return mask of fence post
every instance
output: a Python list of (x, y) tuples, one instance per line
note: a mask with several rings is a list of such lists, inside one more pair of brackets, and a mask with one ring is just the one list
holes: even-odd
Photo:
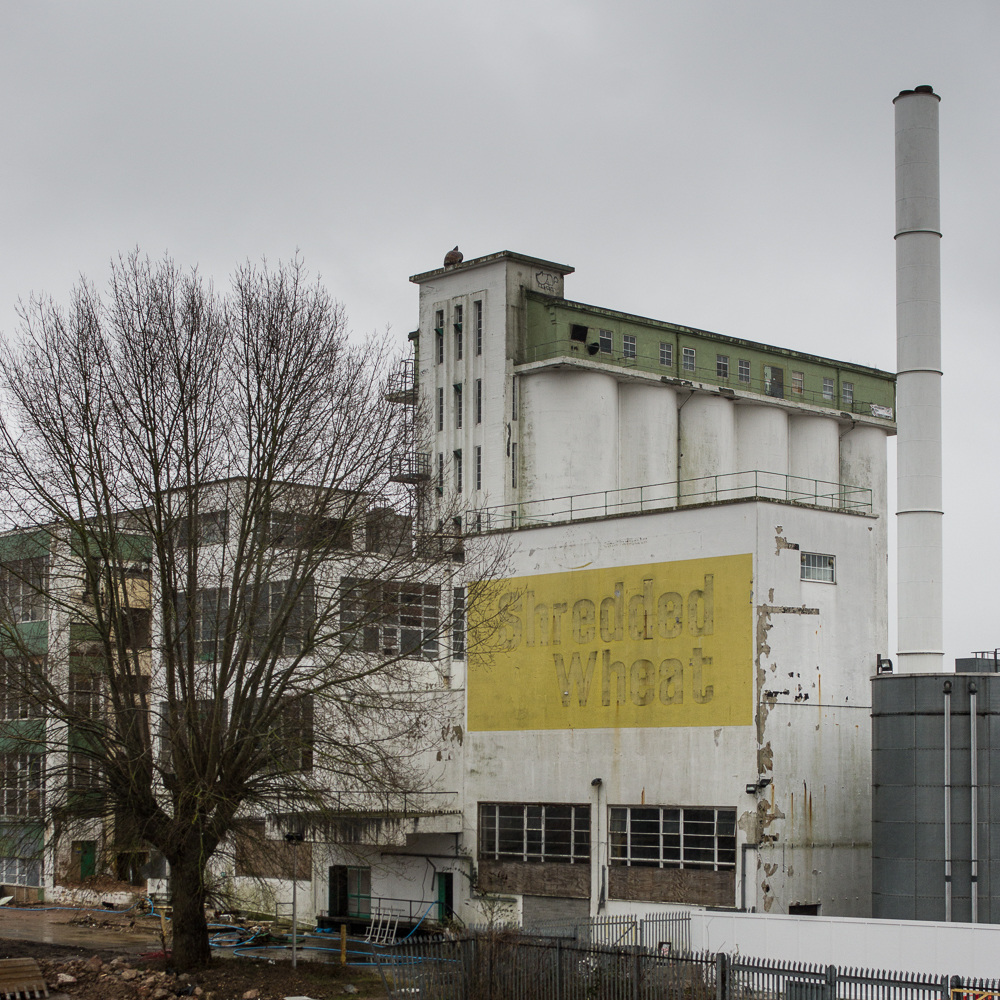
[(728, 1000), (729, 992), (729, 964), (727, 955), (721, 952), (716, 954), (716, 1000)]
[(838, 971), (837, 966), (831, 964), (827, 966), (826, 973), (825, 992), (826, 1000), (835, 1000), (837, 993)]
[(562, 942), (561, 938), (556, 938), (556, 958), (555, 981), (555, 1000), (560, 1000), (562, 993)]
[(962, 986), (962, 978), (958, 976), (952, 976), (949, 981), (948, 977), (943, 977), (942, 982), (942, 991), (944, 1000), (953, 1000), (956, 991), (961, 990)]
[(639, 1000), (639, 986), (642, 966), (641, 961), (641, 949), (637, 944), (633, 949), (633, 960), (632, 991), (631, 989), (632, 1000)]

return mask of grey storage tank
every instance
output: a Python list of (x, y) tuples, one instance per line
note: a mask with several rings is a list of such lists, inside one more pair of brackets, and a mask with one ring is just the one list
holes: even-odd
[(884, 674), (872, 680), (872, 836), (873, 916), (877, 918), (1000, 923), (1000, 674), (994, 672), (994, 659), (959, 660), (959, 665), (991, 672), (895, 675)]

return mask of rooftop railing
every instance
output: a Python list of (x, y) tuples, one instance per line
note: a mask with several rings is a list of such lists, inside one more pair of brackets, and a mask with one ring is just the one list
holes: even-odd
[(568, 522), (587, 519), (663, 510), (687, 506), (745, 500), (767, 500), (826, 508), (839, 511), (868, 514), (872, 513), (872, 493), (869, 488), (758, 470), (710, 476), (686, 480), (562, 496), (467, 511), (465, 525), (467, 534)]

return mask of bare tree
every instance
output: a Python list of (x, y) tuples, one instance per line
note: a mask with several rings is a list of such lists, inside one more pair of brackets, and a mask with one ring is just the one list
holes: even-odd
[(78, 821), (112, 823), (116, 842), (152, 847), (170, 862), (174, 963), (183, 970), (205, 964), (210, 956), (204, 907), (210, 859), (248, 818), (279, 814), (334, 822), (340, 790), (368, 795), (425, 788), (424, 752), (450, 708), (437, 657), (451, 625), (450, 600), (461, 553), (438, 497), (432, 526), (418, 496), (428, 472), (414, 456), (414, 428), (387, 384), (396, 360), (385, 338), (349, 339), (342, 310), (319, 283), (308, 283), (302, 265), (238, 269), (224, 297), (197, 275), (135, 254), (115, 262), (107, 296), (83, 283), (65, 311), (47, 299), (23, 307), (20, 334), (2, 348), (0, 428), (8, 534), (0, 539), (3, 693), (9, 735), (43, 750), (50, 838)]

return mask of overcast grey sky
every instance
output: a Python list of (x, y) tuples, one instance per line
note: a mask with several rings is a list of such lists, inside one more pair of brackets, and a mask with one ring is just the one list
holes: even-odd
[(1000, 365), (1000, 304), (997, 190), (1000, 5), (996, 0), (665, 0), (427, 1), (64, 3), (0, 1), (0, 80), (3, 105), (0, 330), (12, 330), (17, 299), (42, 290), (64, 300), (80, 272), (104, 286), (110, 258), (137, 245), (155, 257), (165, 252), (221, 282), (244, 258), (287, 258), (298, 250), (346, 306), (357, 331), (390, 328), (401, 339), (417, 322), (417, 295), (407, 276), (435, 267), (456, 242), (468, 258), (506, 248), (572, 265), (568, 298), (894, 370), (893, 95), (927, 82), (941, 95), (944, 366), (945, 370), (946, 642), (949, 658), (1000, 644), (1000, 593), (991, 560), (1000, 556), (997, 370)]

